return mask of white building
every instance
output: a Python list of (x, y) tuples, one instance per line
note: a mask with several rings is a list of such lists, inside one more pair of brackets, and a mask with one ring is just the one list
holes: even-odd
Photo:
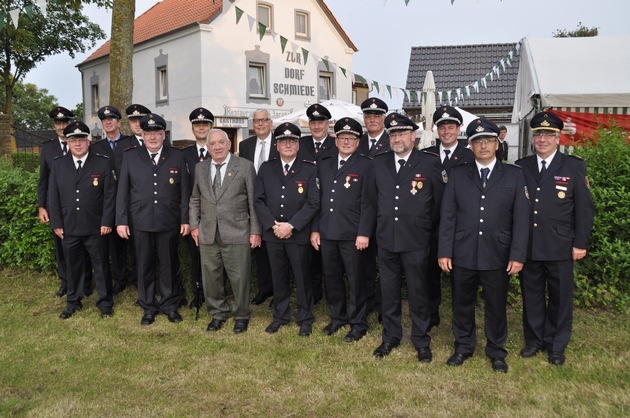
[[(135, 20), (133, 68), (133, 103), (141, 103), (165, 118), (169, 126), (169, 136), (174, 142), (192, 137), (188, 114), (197, 107), (205, 107), (215, 114), (215, 127), (224, 129), (232, 139), (234, 150), (239, 141), (250, 135), (252, 112), (259, 108), (268, 109), (273, 119), (320, 101), (333, 98), (352, 102), (352, 77), (340, 69), (351, 71), (353, 53), (358, 51), (322, 0), (233, 0), (162, 0)], [(108, 41), (78, 66), (82, 74), (85, 121), (91, 128), (101, 128), (96, 111), (109, 103), (109, 60), (110, 42)], [(261, 40), (258, 22), (267, 25)]]

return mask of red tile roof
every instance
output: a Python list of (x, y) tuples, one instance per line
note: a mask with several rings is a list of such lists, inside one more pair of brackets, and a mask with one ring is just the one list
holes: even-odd
[[(208, 23), (222, 13), (223, 5), (223, 0), (161, 0), (135, 20), (134, 35), (133, 41), (135, 45), (193, 24)], [(342, 37), (353, 50), (357, 51), (356, 47), (349, 38), (323, 0), (318, 0), (318, 2), (339, 32)], [(82, 62), (85, 63), (109, 55), (110, 51), (110, 39)]]

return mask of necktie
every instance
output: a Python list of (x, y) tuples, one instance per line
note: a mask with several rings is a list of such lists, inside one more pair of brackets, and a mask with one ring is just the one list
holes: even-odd
[(321, 143), (316, 141), (315, 144), (315, 152), (316, 154), (320, 151)]
[(375, 145), (377, 141), (375, 138), (370, 138), (370, 150), (372, 150)]
[(486, 186), (487, 181), (489, 173), (490, 173), (490, 169), (486, 167), (487, 168), (483, 168), (480, 170), (481, 174), (481, 178), (483, 187), (485, 188)]
[(261, 146), (260, 147), (256, 169), (257, 172), (264, 161), (265, 157), (265, 141), (260, 141)]
[(155, 159), (157, 155), (157, 153), (151, 153), (151, 156), (152, 162), (154, 166), (157, 165)]
[(63, 155), (66, 155), (68, 151), (67, 147), (67, 143), (66, 142), (62, 142), (62, 148), (63, 146), (62, 151)]
[(403, 159), (399, 159), (398, 162), (400, 166), (398, 170), (399, 173), (401, 171), (399, 170), (403, 168), (405, 164), (405, 160)]
[(82, 162), (81, 160), (77, 160), (77, 173), (81, 173), (80, 172), (82, 166)]
[(110, 148), (113, 150), (115, 149), (116, 141), (111, 140), (107, 140), (109, 141)]
[(221, 177), (221, 171), (220, 171), (222, 167), (225, 163), (220, 163), (222, 164), (215, 164), (216, 170), (216, 171), (213, 183), (213, 191), (215, 195), (217, 198), (220, 192), (222, 180)]
[(286, 176), (288, 174), (290, 166), (288, 165), (290, 164), (285, 164), (284, 167), (284, 175)]
[(342, 159), (342, 160), (339, 161), (339, 168), (340, 168), (344, 165), (346, 161)]
[(199, 161), (204, 161), (205, 157), (205, 150), (202, 146), (202, 148), (200, 148)]
[(449, 155), (451, 151), (449, 150), (444, 150), (445, 156), (445, 157), (443, 161), (443, 165), (445, 165), (449, 160)]
[(546, 171), (546, 162), (547, 161), (543, 160), (541, 162), (541, 168), (540, 173), (542, 177)]
[(144, 146), (144, 142), (142, 138), (141, 140), (139, 137), (138, 141), (141, 147)]

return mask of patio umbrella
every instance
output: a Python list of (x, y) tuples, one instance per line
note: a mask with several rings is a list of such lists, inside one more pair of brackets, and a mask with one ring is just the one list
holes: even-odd
[(435, 137), (433, 131), (433, 115), (436, 109), (435, 92), (436, 88), (432, 71), (427, 71), (423, 86), (421, 102), (422, 104), (422, 113), (425, 123), (424, 129), (418, 145), (418, 149), (423, 149), (435, 145)]

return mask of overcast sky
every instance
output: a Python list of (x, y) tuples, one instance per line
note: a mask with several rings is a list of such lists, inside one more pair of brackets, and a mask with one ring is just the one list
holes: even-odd
[[(353, 71), (375, 81), (397, 87), (405, 87), (410, 53), (412, 46), (463, 45), (489, 43), (515, 43), (525, 37), (550, 37), (558, 29), (575, 30), (579, 22), (588, 27), (598, 27), (600, 36), (630, 35), (630, 25), (627, 20), (630, 15), (630, 0), (456, 0), (452, 6), (449, 0), (409, 0), (409, 5), (405, 7), (405, 0), (324, 0), (359, 51), (353, 57)], [(71, 108), (82, 101), (81, 76), (76, 66), (89, 55), (92, 51), (86, 54), (78, 54), (74, 60), (63, 54), (51, 57), (26, 76), (26, 81), (46, 89), (59, 100), (59, 104)], [(86, 7), (86, 13), (105, 30), (109, 38), (111, 22), (111, 11), (91, 7)], [(157, 0), (136, 0), (137, 16), (155, 4)], [(392, 108), (399, 108), (402, 100), (383, 96)], [(319, 56), (325, 56), (326, 52), (315, 47), (310, 51)]]

